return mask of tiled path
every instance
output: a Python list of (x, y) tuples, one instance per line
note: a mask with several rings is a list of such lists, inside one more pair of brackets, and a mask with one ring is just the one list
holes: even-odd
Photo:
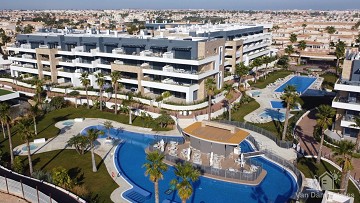
[[(296, 132), (294, 132), (298, 135), (300, 142), (300, 144), (301, 148), (305, 150), (305, 154), (317, 156), (319, 145), (316, 141), (313, 135), (314, 126), (316, 125), (316, 116), (315, 118), (316, 111), (314, 110), (301, 120), (299, 124), (296, 128)], [(352, 172), (352, 175), (357, 181), (360, 177), (360, 159), (353, 159), (353, 162), (354, 168)], [(332, 151), (329, 147), (323, 146), (322, 156), (327, 158), (333, 161), (335, 161), (332, 155)]]

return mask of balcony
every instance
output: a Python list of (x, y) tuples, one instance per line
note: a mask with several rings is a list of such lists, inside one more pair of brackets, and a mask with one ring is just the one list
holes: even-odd
[(332, 106), (333, 108), (344, 109), (358, 111), (360, 111), (360, 101), (353, 97), (335, 97), (332, 103)]
[(247, 52), (257, 49), (264, 47), (268, 47), (272, 44), (270, 43), (272, 42), (266, 41), (262, 42), (258, 42), (254, 44), (246, 45), (243, 47), (243, 52)]
[(355, 81), (343, 80), (339, 79), (335, 84), (335, 85), (334, 89), (337, 90), (351, 92), (356, 92), (360, 93), (360, 83), (359, 81)]
[(251, 60), (258, 57), (269, 54), (270, 50), (271, 49), (261, 49), (263, 50), (259, 50), (253, 51), (246, 55), (250, 58), (248, 59)]
[(341, 121), (340, 126), (343, 127), (353, 128), (356, 129), (360, 129), (360, 128), (357, 128), (352, 125), (355, 125), (355, 116), (350, 114), (346, 114), (348, 115), (344, 115)]

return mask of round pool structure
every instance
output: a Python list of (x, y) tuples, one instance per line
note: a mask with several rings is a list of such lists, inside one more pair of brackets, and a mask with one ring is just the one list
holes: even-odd
[[(38, 146), (31, 144), (30, 145), (30, 150), (33, 150), (37, 148)], [(22, 146), (22, 151), (27, 151), (28, 150), (26, 144), (23, 148)]]
[[(220, 202), (244, 202), (248, 203), (257, 202), (264, 202), (283, 203), (296, 193), (297, 187), (296, 181), (290, 173), (267, 159), (262, 157), (250, 158), (261, 163), (267, 172), (265, 179), (259, 185), (255, 186), (231, 183), (212, 179), (202, 176), (198, 181), (193, 184), (194, 189), (193, 194), (187, 202), (191, 202), (196, 203), (201, 202), (205, 203)], [(159, 139), (168, 139), (168, 136), (162, 137), (163, 136), (137, 133), (116, 129), (111, 129), (109, 135), (103, 126), (91, 126), (83, 130), (82, 133), (89, 128), (95, 128), (103, 130), (107, 136), (123, 140), (123, 142), (118, 146), (114, 155), (114, 161), (117, 168), (120, 173), (129, 183), (133, 185), (132, 189), (125, 192), (122, 196), (132, 202), (144, 202), (149, 203), (155, 201), (153, 193), (154, 189), (154, 184), (144, 175), (145, 169), (143, 165), (146, 161), (146, 157), (145, 150), (148, 145)], [(176, 191), (168, 195), (164, 192), (170, 188), (170, 181), (176, 178), (174, 174), (174, 167), (170, 167), (164, 174), (164, 179), (159, 182), (159, 188), (160, 202), (166, 201), (169, 202), (181, 202)], [(243, 152), (249, 151), (253, 151), (251, 146), (246, 140), (240, 144)], [(144, 198), (140, 198), (143, 194)]]

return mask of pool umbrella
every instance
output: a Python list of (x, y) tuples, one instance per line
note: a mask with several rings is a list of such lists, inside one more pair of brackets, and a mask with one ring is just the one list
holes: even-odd
[(190, 161), (190, 157), (191, 151), (190, 147), (188, 148), (187, 157), (187, 161)]

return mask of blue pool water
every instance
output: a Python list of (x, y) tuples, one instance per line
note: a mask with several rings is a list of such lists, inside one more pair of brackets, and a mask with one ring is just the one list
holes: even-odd
[(73, 120), (67, 120), (69, 121), (64, 121), (62, 124), (65, 126), (71, 126), (75, 123), (74, 122)]
[(294, 76), (289, 80), (275, 90), (275, 92), (283, 92), (285, 88), (289, 85), (292, 85), (296, 87), (298, 93), (303, 94), (312, 84), (316, 79), (317, 78), (302, 76)]
[(273, 120), (277, 120), (283, 122), (285, 119), (285, 114), (284, 112), (280, 112), (274, 109), (264, 109), (266, 110), (259, 115), (259, 116), (265, 118), (271, 118)]
[(251, 94), (253, 97), (258, 96), (262, 93), (259, 91), (254, 91), (256, 92), (252, 92)]
[[(199, 181), (194, 183), (194, 192), (192, 196), (187, 202), (199, 203), (226, 202), (242, 202), (246, 203), (259, 202), (264, 202), (283, 203), (296, 192), (296, 182), (290, 174), (271, 162), (262, 157), (258, 157), (253, 159), (263, 164), (263, 168), (267, 171), (267, 175), (261, 184), (257, 186), (249, 186), (214, 180), (204, 177), (200, 177)], [(156, 138), (163, 138), (160, 136), (136, 133), (115, 129), (110, 129), (110, 137), (119, 138), (125, 141), (118, 146), (115, 155), (115, 163), (120, 172), (122, 170), (122, 175), (135, 185), (135, 189), (139, 187), (151, 193), (154, 191), (154, 185), (144, 174), (145, 170), (142, 166), (146, 162), (145, 155), (145, 149), (149, 144), (153, 143)], [(160, 181), (159, 186), (160, 202), (166, 199), (177, 202), (181, 202), (176, 191), (168, 196), (164, 193), (169, 187), (169, 182), (175, 178), (173, 167), (169, 167), (168, 171), (164, 173), (164, 179)], [(242, 152), (252, 151), (250, 144), (246, 142), (241, 143)], [(144, 202), (148, 203), (154, 202), (154, 194)], [(101, 126), (93, 126), (99, 129), (105, 129)], [(124, 193), (125, 196), (131, 193), (131, 190)]]
[[(278, 109), (282, 109), (287, 107), (286, 106), (285, 107), (282, 101), (270, 101), (272, 108)], [(292, 109), (299, 109), (298, 106), (296, 106)]]
[[(35, 145), (30, 144), (30, 150), (33, 150), (37, 148), (37, 146)], [(24, 146), (22, 149), (22, 151), (27, 151), (27, 149), (28, 151), (27, 146)]]

